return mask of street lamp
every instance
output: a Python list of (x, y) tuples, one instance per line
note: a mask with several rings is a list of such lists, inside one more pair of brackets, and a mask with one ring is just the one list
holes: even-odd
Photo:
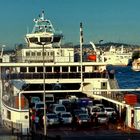
[(47, 126), (46, 113), (46, 105), (45, 96), (46, 98), (45, 89), (45, 68), (44, 55), (44, 48), (45, 42), (42, 43), (43, 49), (43, 94), (44, 108), (44, 136), (48, 135), (47, 134), (46, 130), (47, 132)]
[(46, 95), (45, 90), (45, 68), (44, 55), (44, 47), (46, 43), (47, 42), (38, 42), (39, 45), (42, 45), (42, 50), (43, 48), (42, 52), (43, 62), (43, 95), (44, 109), (44, 135), (46, 138), (47, 134), (47, 126), (46, 113), (46, 103), (45, 99)]

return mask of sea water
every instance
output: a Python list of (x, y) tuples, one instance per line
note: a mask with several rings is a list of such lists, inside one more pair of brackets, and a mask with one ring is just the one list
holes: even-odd
[(119, 88), (124, 89), (133, 89), (140, 88), (140, 72), (133, 71), (131, 68), (131, 66), (109, 66), (108, 69), (111, 70), (111, 69), (115, 70), (115, 76), (118, 82)]

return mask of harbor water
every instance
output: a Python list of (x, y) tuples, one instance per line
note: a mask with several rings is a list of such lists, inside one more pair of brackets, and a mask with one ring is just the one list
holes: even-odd
[[(115, 75), (118, 82), (119, 88), (122, 89), (135, 89), (140, 88), (140, 72), (133, 71), (131, 68), (131, 66), (109, 66), (108, 69), (112, 69), (115, 70)], [(140, 92), (136, 92), (139, 93), (140, 93)]]

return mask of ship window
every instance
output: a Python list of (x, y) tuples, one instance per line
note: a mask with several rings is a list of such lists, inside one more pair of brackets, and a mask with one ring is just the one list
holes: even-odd
[(60, 72), (60, 67), (54, 67), (54, 72)]
[(43, 72), (43, 67), (37, 67), (37, 72)]
[(51, 42), (51, 37), (40, 37), (40, 42)]
[(54, 56), (54, 52), (50, 52), (50, 56)]
[(61, 38), (62, 37), (54, 37), (53, 40), (53, 42), (59, 42)]
[(27, 68), (25, 67), (20, 67), (20, 72), (27, 72)]
[(29, 72), (35, 72), (35, 67), (29, 67)]
[(52, 67), (46, 67), (46, 72), (52, 72)]
[(41, 56), (41, 52), (37, 52), (37, 56)]
[(30, 56), (30, 52), (26, 52), (26, 56)]
[(32, 56), (35, 56), (35, 52), (32, 52)]
[(98, 67), (96, 66), (95, 65), (94, 70), (98, 70)]
[(63, 65), (62, 70), (62, 72), (68, 72), (68, 67), (64, 67)]
[(70, 72), (76, 72), (77, 70), (76, 66), (71, 66), (70, 68)]
[[(83, 72), (85, 72), (85, 66), (83, 66), (82, 69)], [(80, 72), (81, 71), (81, 67), (78, 67), (78, 71)]]
[(38, 42), (38, 38), (32, 37), (33, 38), (29, 38), (29, 40), (31, 43), (35, 43)]
[(7, 112), (7, 118), (11, 120), (11, 113), (8, 109)]

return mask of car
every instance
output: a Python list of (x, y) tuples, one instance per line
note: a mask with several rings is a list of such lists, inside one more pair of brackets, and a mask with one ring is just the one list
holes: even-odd
[(114, 108), (110, 107), (104, 107), (104, 111), (110, 118), (112, 114), (116, 114), (116, 112)]
[[(45, 109), (44, 108), (44, 102), (40, 101), (38, 102), (36, 102), (35, 105), (35, 109), (36, 111), (41, 110)], [(45, 108), (47, 109), (47, 105)]]
[(90, 118), (88, 114), (79, 114), (77, 117), (77, 121), (79, 125), (83, 124), (88, 123), (90, 122)]
[(88, 111), (87, 110), (79, 109), (74, 109), (72, 113), (72, 115), (76, 117), (80, 114), (87, 114), (88, 116)]
[(102, 110), (103, 109), (98, 106), (92, 106), (88, 108), (88, 111), (90, 115), (99, 114), (97, 113), (105, 112)]
[(46, 116), (47, 123), (47, 127), (48, 126), (56, 125), (60, 123), (59, 120), (59, 118), (57, 114), (53, 113), (48, 113), (46, 114), (47, 118)]
[(31, 97), (31, 103), (35, 103), (33, 104), (40, 102), (41, 101), (39, 97)]
[(67, 111), (66, 110), (66, 109), (64, 105), (60, 104), (52, 104), (50, 105), (48, 110), (51, 112), (58, 114), (60, 114)]
[(108, 114), (101, 112), (103, 113), (98, 113), (97, 116), (96, 116), (99, 124), (107, 124), (109, 120), (108, 116), (106, 115)]
[(104, 105), (100, 103), (101, 104), (95, 104), (95, 106), (99, 107), (103, 110), (101, 111), (104, 111)]
[(60, 114), (60, 120), (61, 120), (63, 124), (71, 124), (72, 122), (72, 118), (73, 120), (72, 115), (70, 112), (64, 112)]

